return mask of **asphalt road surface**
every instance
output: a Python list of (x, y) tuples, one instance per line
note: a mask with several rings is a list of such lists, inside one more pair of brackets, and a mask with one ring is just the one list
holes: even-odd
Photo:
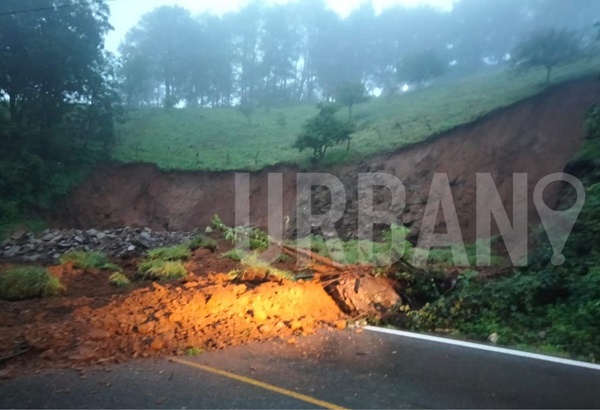
[(349, 330), (341, 332), (325, 332), (309, 337), (298, 338), (295, 345), (279, 340), (202, 354), (197, 357), (176, 358), (159, 360), (140, 360), (109, 367), (89, 368), (84, 375), (74, 371), (60, 370), (0, 382), (0, 407), (5, 408), (329, 408), (600, 408), (600, 366), (588, 368), (502, 353), (366, 330), (361, 333)]

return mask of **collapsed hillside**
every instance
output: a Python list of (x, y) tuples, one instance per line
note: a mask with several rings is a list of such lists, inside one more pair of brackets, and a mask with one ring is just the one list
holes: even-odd
[[(401, 180), (407, 190), (406, 208), (394, 210), (402, 223), (418, 231), (434, 173), (447, 173), (464, 239), (472, 242), (475, 238), (475, 173), (489, 172), (493, 177), (508, 214), (511, 215), (513, 173), (528, 173), (529, 222), (537, 221), (537, 213), (531, 202), (532, 191), (541, 178), (552, 173), (561, 172), (577, 151), (584, 137), (583, 117), (597, 95), (596, 79), (585, 79), (554, 87), (541, 94), (487, 115), (478, 121), (439, 135), (427, 141), (387, 154), (364, 159), (361, 163), (338, 165), (322, 171), (338, 176), (344, 184), (348, 199), (344, 217), (336, 225), (344, 238), (356, 236), (358, 207), (357, 194), (357, 175), (361, 172), (382, 172), (392, 174)], [(207, 227), (216, 212), (226, 224), (235, 225), (235, 172), (160, 171), (156, 166), (145, 164), (107, 165), (96, 171), (81, 185), (74, 190), (55, 220), (57, 225), (81, 228), (106, 228), (118, 226), (146, 226), (153, 229), (186, 230)], [(281, 172), (283, 183), (283, 215), (293, 222), (297, 204), (295, 182), (300, 169), (292, 166), (275, 166), (250, 174), (250, 223), (266, 229), (268, 217), (268, 174)], [(325, 212), (329, 207), (329, 195), (313, 195), (312, 202), (316, 213)], [(559, 200), (561, 186), (554, 184), (545, 193), (546, 202), (550, 207)], [(390, 201), (389, 194), (376, 195), (375, 204), (383, 207)], [(294, 233), (292, 222), (288, 227), (287, 235)]]

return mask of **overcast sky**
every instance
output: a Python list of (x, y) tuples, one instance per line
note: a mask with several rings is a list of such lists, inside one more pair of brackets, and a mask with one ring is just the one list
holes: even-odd
[[(226, 12), (237, 10), (251, 0), (114, 0), (108, 3), (111, 9), (111, 23), (115, 30), (108, 35), (106, 45), (108, 50), (116, 52), (120, 43), (124, 38), (129, 29), (135, 25), (141, 16), (159, 6), (166, 5), (178, 5), (188, 9), (194, 14), (199, 14), (208, 11), (220, 15)], [(449, 9), (454, 0), (371, 0), (377, 13), (385, 7), (397, 4), (409, 6), (415, 6), (421, 4), (426, 4), (445, 9)], [(325, 0), (329, 7), (345, 18), (351, 11), (362, 3), (369, 2), (366, 0)], [(264, 0), (271, 4), (275, 3), (280, 4), (299, 0)]]

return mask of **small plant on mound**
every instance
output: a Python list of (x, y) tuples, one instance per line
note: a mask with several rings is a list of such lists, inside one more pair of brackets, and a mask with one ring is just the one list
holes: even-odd
[(129, 286), (131, 285), (131, 281), (124, 274), (120, 272), (114, 272), (109, 278), (109, 283), (113, 286), (120, 288), (124, 288)]
[(192, 250), (200, 249), (201, 248), (211, 250), (209, 251), (214, 252), (218, 249), (217, 242), (213, 239), (209, 238), (203, 235), (197, 235), (187, 242), (186, 241), (186, 245)]
[(138, 269), (137, 276), (141, 279), (163, 280), (176, 279), (187, 276), (187, 271), (181, 261), (150, 260), (145, 260), (138, 265)]
[(110, 262), (109, 258), (104, 253), (95, 251), (90, 252), (82, 251), (69, 251), (60, 257), (60, 263), (63, 264), (71, 262), (75, 268), (82, 269), (91, 269), (114, 270), (120, 270), (120, 267)]
[(192, 357), (196, 357), (203, 353), (205, 351), (201, 348), (197, 347), (190, 347), (185, 351), (186, 356)]
[(38, 297), (55, 296), (64, 291), (64, 287), (58, 278), (54, 277), (45, 269), (40, 267), (26, 266), (12, 268), (0, 275), (0, 298), (7, 300), (20, 300)]
[(251, 250), (256, 250), (263, 251), (269, 248), (271, 243), (271, 239), (267, 233), (255, 227), (229, 227), (222, 222), (218, 215), (215, 215), (212, 220), (212, 225), (214, 229), (222, 232), (224, 238), (233, 244), (237, 244), (243, 240), (247, 240)]
[(181, 278), (186, 276), (187, 272), (182, 262), (189, 258), (191, 253), (189, 246), (184, 244), (174, 246), (154, 249), (148, 252), (147, 257), (138, 264), (137, 277), (141, 279), (165, 280)]
[(147, 259), (151, 260), (170, 261), (182, 260), (186, 260), (191, 256), (190, 248), (186, 244), (177, 245), (168, 247), (158, 248), (151, 250), (148, 253)]

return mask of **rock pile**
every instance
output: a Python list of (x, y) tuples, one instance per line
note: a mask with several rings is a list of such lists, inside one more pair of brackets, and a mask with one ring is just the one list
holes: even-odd
[(138, 228), (122, 227), (108, 230), (48, 229), (40, 233), (26, 232), (17, 232), (0, 244), (0, 260), (31, 263), (44, 263), (56, 261), (63, 254), (71, 250), (101, 251), (112, 257), (126, 258), (137, 256), (149, 249), (181, 243), (198, 234), (198, 231), (186, 232), (166, 232), (154, 231), (148, 228)]

